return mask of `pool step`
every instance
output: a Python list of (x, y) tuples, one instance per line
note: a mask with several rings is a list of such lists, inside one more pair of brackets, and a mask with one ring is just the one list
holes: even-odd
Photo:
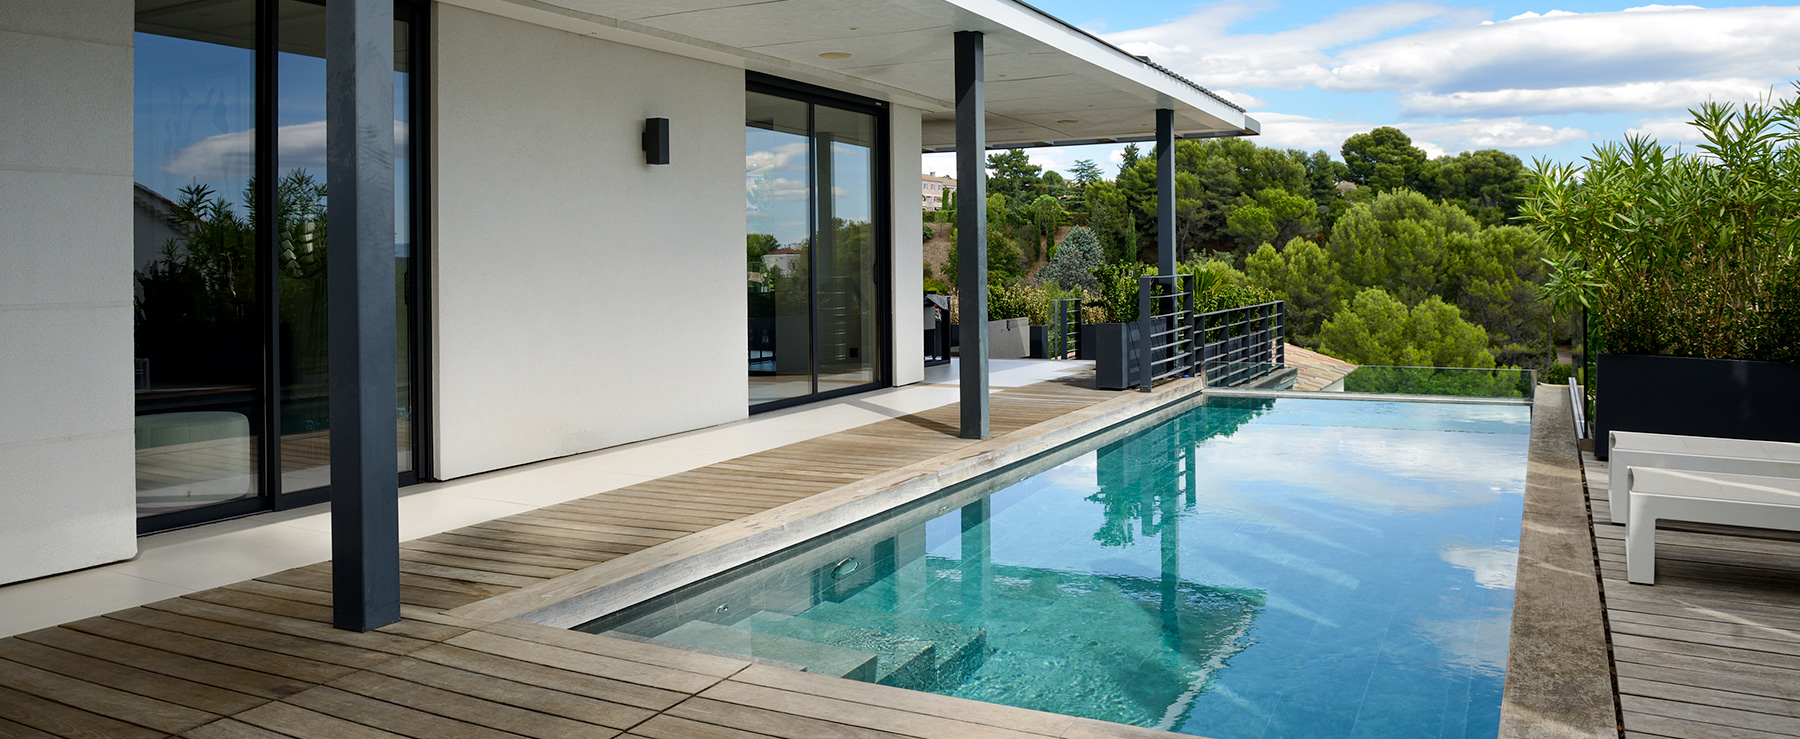
[(691, 621), (654, 637), (661, 640), (801, 665), (809, 672), (869, 682), (875, 681), (878, 658), (875, 653), (855, 650), (827, 644), (702, 621)]
[(933, 683), (926, 689), (939, 689), (959, 685), (982, 666), (987, 654), (986, 632), (981, 629), (904, 614), (891, 614), (827, 601), (818, 604), (801, 614), (799, 618), (864, 629), (881, 633), (896, 633), (935, 644), (935, 662), (933, 666)]
[(875, 683), (911, 689), (928, 689), (936, 679), (937, 657), (935, 643), (907, 635), (791, 616), (762, 610), (737, 623), (736, 627), (754, 632), (813, 642), (876, 655)]

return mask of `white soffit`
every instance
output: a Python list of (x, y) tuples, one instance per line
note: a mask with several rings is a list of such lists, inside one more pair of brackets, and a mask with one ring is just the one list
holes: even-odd
[[(923, 109), (923, 148), (937, 152), (954, 148), (954, 31), (982, 31), (986, 37), (988, 139), (992, 148), (1153, 139), (1155, 109), (1175, 110), (1175, 132), (1182, 137), (1254, 135), (1261, 126), (1238, 106), (1015, 0), (443, 0), (456, 4), (588, 35), (737, 66)], [(820, 54), (849, 53), (849, 58), (827, 59)]]

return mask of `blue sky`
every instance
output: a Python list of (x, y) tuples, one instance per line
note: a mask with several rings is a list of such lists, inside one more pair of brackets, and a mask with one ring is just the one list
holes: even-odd
[[(1704, 6), (1570, 0), (1539, 2), (1319, 2), (1311, 0), (1145, 0), (1103, 3), (1096, 0), (1031, 0), (1035, 6), (1153, 59), (1239, 103), (1263, 123), (1262, 145), (1330, 151), (1335, 156), (1344, 137), (1381, 125), (1397, 125), (1432, 155), (1495, 147), (1531, 159), (1577, 160), (1598, 143), (1644, 132), (1666, 143), (1692, 143), (1685, 110), (1707, 100), (1744, 101), (1770, 92), (1788, 96), (1800, 74), (1800, 6), (1708, 1)], [(1036, 161), (1061, 170), (1078, 158), (1117, 162), (1117, 147), (1073, 147), (1032, 151)], [(953, 159), (931, 156), (926, 169), (950, 170)]]

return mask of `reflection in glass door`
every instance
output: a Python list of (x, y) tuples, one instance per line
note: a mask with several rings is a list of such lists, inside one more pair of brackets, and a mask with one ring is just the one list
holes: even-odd
[[(329, 443), (326, 260), (329, 251), (325, 226), (325, 8), (310, 0), (279, 0), (279, 94), (277, 100), (278, 265), (280, 354), (279, 371), (281, 492), (291, 494), (326, 487), (330, 482)], [(409, 223), (405, 215), (411, 212), (406, 144), (409, 118), (409, 22), (397, 19), (394, 25), (395, 61), (395, 150), (396, 266), (399, 471), (413, 470), (409, 348)]]
[[(147, 532), (324, 499), (329, 481), (325, 266), (327, 258), (323, 0), (136, 0), (134, 103), (137, 429), (139, 531)], [(411, 359), (422, 342), (413, 319), (417, 294), (411, 248), (419, 212), (414, 202), (416, 143), (407, 135), (413, 116), (422, 4), (396, 4), (396, 278), (401, 483), (413, 480), (415, 386)]]
[(261, 489), (261, 431), (266, 417), (260, 379), (263, 351), (258, 321), (263, 297), (257, 271), (257, 232), (250, 186), (255, 173), (256, 7), (253, 0), (211, 3), (204, 11), (180, 6), (140, 9), (134, 45), (134, 267), (137, 509), (140, 517), (162, 516), (203, 507), (252, 501)]
[(779, 407), (813, 397), (876, 387), (883, 381), (884, 282), (879, 272), (888, 244), (878, 216), (884, 197), (879, 188), (882, 155), (880, 110), (753, 85), (746, 98), (747, 281), (750, 403), (757, 410)]

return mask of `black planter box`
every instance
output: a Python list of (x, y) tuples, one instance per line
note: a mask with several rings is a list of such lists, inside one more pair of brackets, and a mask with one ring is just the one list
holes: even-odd
[(1118, 390), (1136, 387), (1139, 381), (1140, 369), (1137, 349), (1140, 337), (1140, 322), (1126, 323), (1105, 323), (1084, 325), (1081, 346), (1096, 363), (1096, 388), (1106, 390)]
[(1047, 359), (1049, 346), (1049, 330), (1047, 326), (1034, 325), (1029, 327), (1029, 357), (1035, 359)]
[(1594, 436), (1596, 457), (1607, 459), (1609, 431), (1629, 431), (1790, 442), (1800, 442), (1800, 365), (1757, 361), (1710, 359), (1649, 355), (1619, 355), (1600, 353), (1597, 360)]

